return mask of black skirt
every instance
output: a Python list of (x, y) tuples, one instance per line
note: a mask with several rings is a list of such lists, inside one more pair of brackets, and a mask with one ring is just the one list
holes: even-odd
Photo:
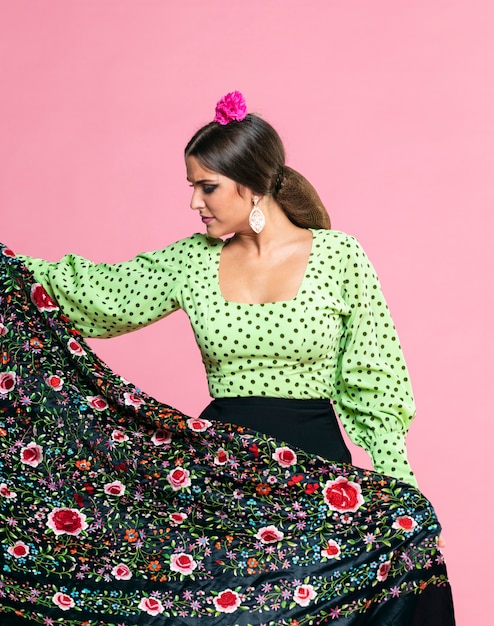
[(200, 417), (204, 419), (215, 420), (225, 423), (233, 423), (270, 436), (299, 448), (310, 454), (316, 454), (332, 461), (351, 463), (351, 455), (345, 443), (331, 401), (326, 399), (294, 399), (259, 397), (242, 397), (240, 398), (221, 398), (213, 400), (204, 410)]

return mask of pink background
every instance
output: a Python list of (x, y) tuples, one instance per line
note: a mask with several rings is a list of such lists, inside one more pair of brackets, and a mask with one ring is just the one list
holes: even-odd
[[(460, 626), (483, 622), (489, 613), (488, 564), (494, 556), (490, 536), (491, 483), (487, 461), (492, 454), (492, 306), (494, 163), (494, 6), (491, 0), (412, 1), (278, 0), (49, 0), (0, 0), (0, 238), (16, 251), (56, 259), (69, 250), (96, 260), (116, 261), (165, 245), (203, 228), (190, 209), (182, 152), (193, 131), (212, 118), (215, 101), (228, 90), (243, 90), (250, 108), (272, 122), (285, 140), (289, 163), (307, 176), (321, 193), (331, 213), (334, 227), (353, 234), (361, 241), (376, 266), (402, 339), (415, 390), (419, 413), (409, 435), (410, 457), (422, 488), (435, 505), (445, 530), (446, 552)], [(112, 367), (151, 394), (194, 415), (209, 401), (201, 363), (185, 316), (179, 312), (166, 321), (125, 337), (91, 344)], [(355, 462), (368, 466), (366, 454), (356, 451)]]

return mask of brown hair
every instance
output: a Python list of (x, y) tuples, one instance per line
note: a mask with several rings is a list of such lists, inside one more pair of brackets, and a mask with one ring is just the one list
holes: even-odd
[(331, 228), (329, 216), (317, 192), (307, 179), (295, 170), (285, 165), (285, 150), (280, 137), (273, 127), (257, 115), (249, 114), (241, 121), (233, 121), (223, 125), (216, 122), (211, 122), (197, 131), (185, 148), (185, 157), (194, 156), (203, 167), (223, 175), (248, 188), (258, 195), (272, 195), (290, 220), (296, 225), (304, 228), (327, 229)]

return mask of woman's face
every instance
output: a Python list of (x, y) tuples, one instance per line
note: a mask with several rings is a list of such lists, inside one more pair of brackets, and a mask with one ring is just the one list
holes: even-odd
[(188, 156), (186, 160), (187, 178), (193, 190), (190, 206), (194, 210), (198, 211), (202, 221), (206, 226), (208, 234), (213, 237), (220, 237), (250, 229), (248, 219), (252, 206), (252, 192), (246, 188), (240, 187), (231, 179), (203, 167), (194, 156)]

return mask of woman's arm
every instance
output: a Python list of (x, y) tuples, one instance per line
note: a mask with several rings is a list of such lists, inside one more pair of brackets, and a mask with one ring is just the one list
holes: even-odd
[(345, 320), (344, 333), (341, 340), (338, 367), (336, 404), (339, 415), (351, 439), (369, 452), (376, 470), (413, 484), (417, 482), (408, 462), (405, 441), (407, 432), (415, 413), (415, 406), (408, 372), (395, 327), (383, 295), (376, 273), (364, 251), (355, 239), (348, 238), (348, 255), (343, 276), (343, 296), (350, 308), (350, 313)]
[(70, 254), (55, 262), (24, 256), (19, 257), (33, 273), (36, 281), (42, 284), (74, 326), (86, 337), (110, 337), (129, 332), (150, 324), (160, 319), (179, 308), (176, 295), (180, 285), (180, 270), (168, 263), (167, 249), (141, 254), (129, 261), (115, 264), (95, 264), (84, 258)]

